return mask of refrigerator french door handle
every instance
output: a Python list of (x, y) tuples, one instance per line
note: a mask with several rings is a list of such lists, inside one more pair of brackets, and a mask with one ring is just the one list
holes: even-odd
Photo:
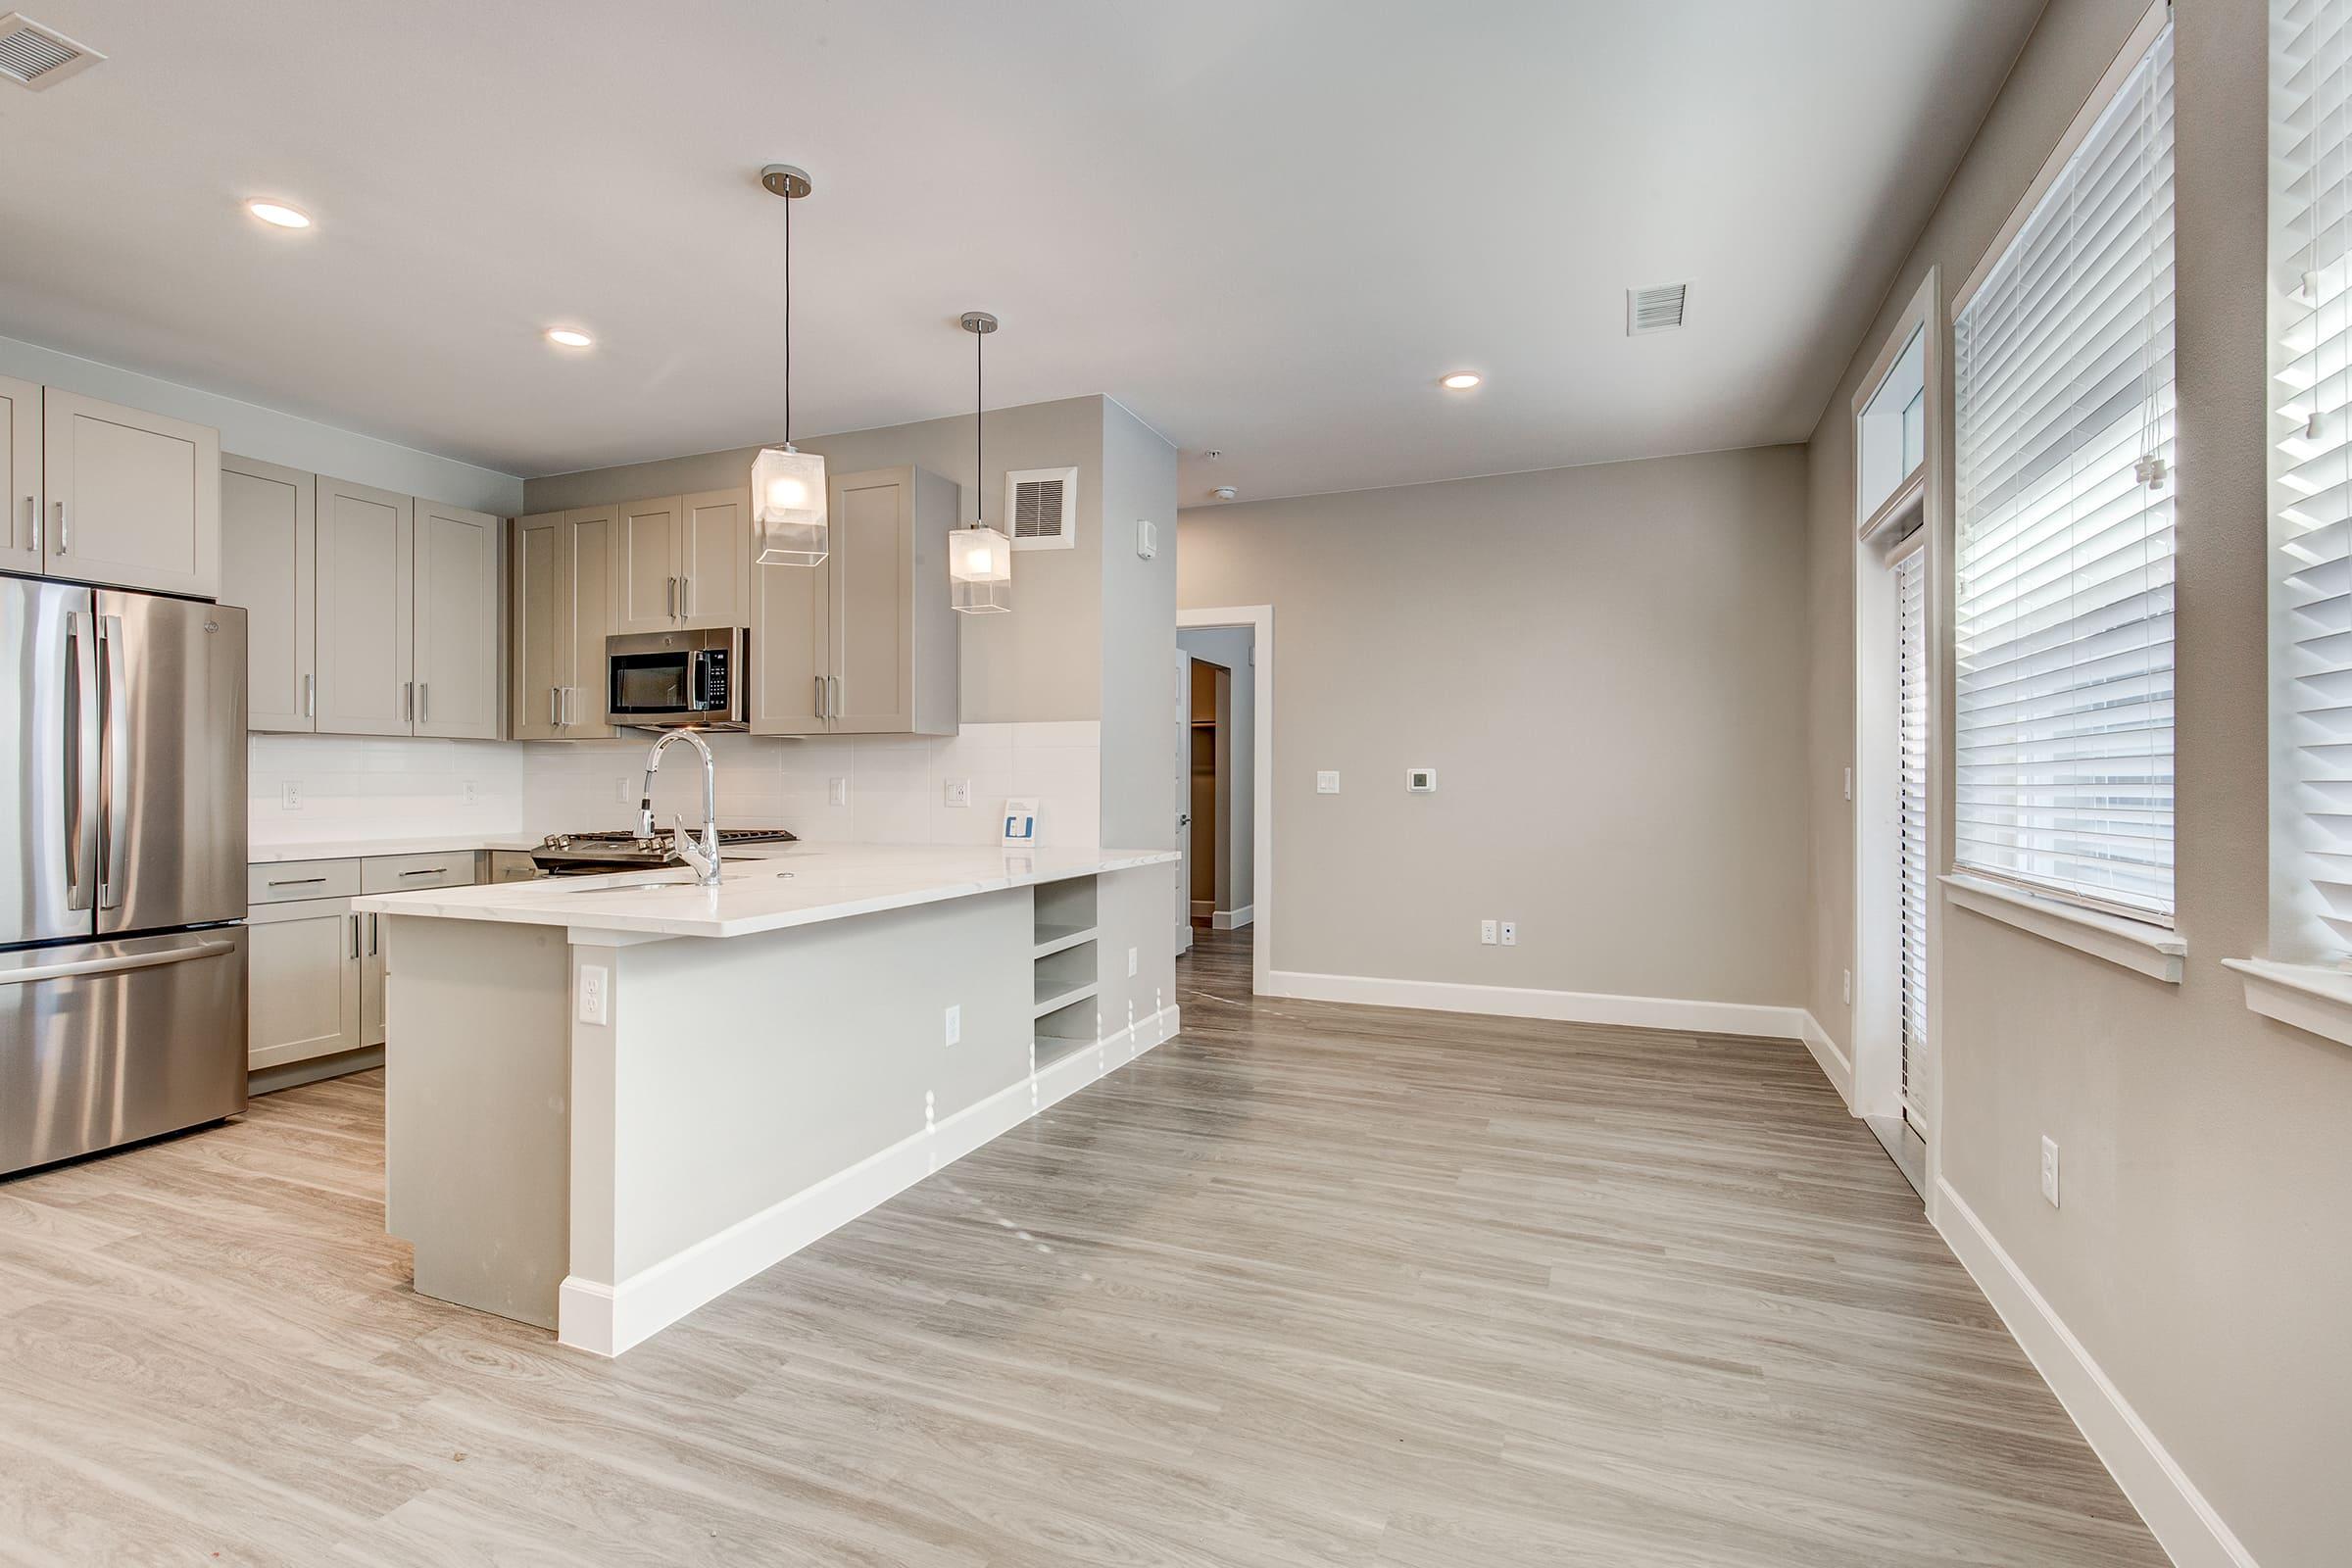
[(68, 858), (68, 909), (83, 911), (92, 907), (96, 878), (94, 823), (90, 818), (90, 787), (98, 777), (99, 720), (93, 616), (83, 612), (69, 612), (66, 616), (67, 722), (64, 802)]
[(121, 713), (127, 685), (122, 642), (122, 618), (97, 615), (99, 651), (103, 662), (100, 700), (101, 756), (99, 776), (102, 805), (98, 896), (100, 908), (117, 908), (122, 901), (121, 862), (122, 845), (128, 834), (128, 806), (131, 793), (122, 747)]

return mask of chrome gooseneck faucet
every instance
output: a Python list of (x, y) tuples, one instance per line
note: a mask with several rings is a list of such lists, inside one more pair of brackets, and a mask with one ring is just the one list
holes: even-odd
[(700, 756), (704, 773), (704, 818), (699, 845), (689, 837), (674, 815), (672, 821), (673, 849), (695, 872), (699, 886), (718, 886), (721, 880), (720, 856), (715, 819), (715, 769), (713, 756), (702, 736), (689, 726), (664, 730), (653, 745), (646, 763), (636, 837), (643, 842), (655, 839), (660, 833), (651, 803), (655, 776), (666, 747), (680, 740), (690, 744)]

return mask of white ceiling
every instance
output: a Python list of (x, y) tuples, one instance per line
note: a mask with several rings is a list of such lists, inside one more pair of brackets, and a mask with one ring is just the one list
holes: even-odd
[[(833, 0), (541, 1), (22, 0), (27, 12), (112, 57), (41, 94), (0, 83), (0, 332), (526, 476), (751, 442), (780, 433), (781, 205), (755, 183), (766, 160), (808, 167), (817, 192), (796, 208), (796, 432), (810, 434), (949, 415), (969, 407), (971, 355), (957, 313), (991, 309), (990, 406), (1107, 391), (1185, 450), (1184, 502), (1228, 482), (1252, 499), (1804, 438), (2041, 3), (2033, 0)], [(1693, 284), (1687, 329), (1629, 340), (1623, 290), (1679, 279)], [(258, 225), (237, 205), (258, 194), (306, 207), (318, 226), (294, 235)], [(538, 333), (559, 320), (596, 333), (594, 352), (559, 354)], [(1466, 366), (1490, 379), (1468, 396), (1437, 391), (1436, 376)]]

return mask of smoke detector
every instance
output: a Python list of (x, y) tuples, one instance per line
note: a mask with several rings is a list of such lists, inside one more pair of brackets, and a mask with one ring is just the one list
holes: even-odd
[(1221, 502), (1230, 502), (1236, 499), (1238, 494), (1237, 488), (1229, 485), (1216, 487), (1210, 491), (1211, 498)]
[(0, 18), (0, 75), (35, 91), (46, 88), (107, 58), (102, 54), (16, 12)]
[(1628, 290), (1627, 335), (1639, 335), (1679, 328), (1685, 324), (1688, 290), (1687, 282)]

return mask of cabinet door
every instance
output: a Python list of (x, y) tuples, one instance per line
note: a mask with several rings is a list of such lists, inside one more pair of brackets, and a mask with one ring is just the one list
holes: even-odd
[(683, 499), (674, 497), (629, 503), (619, 508), (614, 551), (617, 572), (613, 630), (618, 633), (662, 631), (677, 628), (683, 538)]
[(904, 733), (912, 728), (913, 474), (909, 468), (897, 468), (837, 477), (830, 486), (831, 672), (835, 680), (832, 729), (850, 733)]
[(255, 1070), (358, 1049), (362, 1046), (361, 986), (362, 917), (351, 910), (347, 898), (255, 905), (248, 914), (249, 1012), (249, 1068)]
[(359, 991), (360, 1044), (365, 1047), (385, 1045), (385, 960), (382, 943), (381, 916), (368, 913), (356, 916), (364, 925), (365, 932), (358, 963)]
[(717, 491), (685, 497), (682, 506), (684, 521), (681, 602), (683, 624), (689, 628), (746, 626), (749, 619), (746, 592), (750, 551), (750, 494), (747, 488)]
[(413, 733), (414, 672), (414, 501), (407, 496), (320, 476), (317, 485), (317, 599), (318, 730), (322, 733), (400, 735)]
[(415, 734), (447, 738), (498, 739), (498, 518), (489, 514), (419, 501), (416, 511)]
[(5, 514), (0, 516), (0, 570), (23, 573), (40, 571), (41, 467), (41, 388), (35, 384), (0, 376), (0, 502), (5, 504)]
[(812, 567), (774, 565), (750, 568), (752, 609), (748, 654), (755, 677), (750, 696), (749, 729), (756, 734), (798, 735), (824, 733), (829, 727), (825, 681), (830, 672), (831, 562)]
[(607, 722), (606, 639), (614, 627), (615, 541), (619, 515), (618, 508), (576, 509), (564, 516), (564, 561), (567, 571), (568, 657), (559, 661), (564, 691), (559, 703), (565, 738), (610, 738), (617, 732)]
[(549, 740), (560, 737), (562, 692), (570, 672), (571, 634), (566, 562), (569, 542), (564, 526), (567, 514), (556, 513), (523, 517), (516, 522), (514, 541), (510, 651), (512, 677), (510, 707), (514, 739)]
[(219, 519), (220, 456), (217, 429), (90, 399), (52, 387), (43, 393), (43, 481), (48, 509), (47, 568), (51, 574), (105, 584), (211, 599), (217, 596), (220, 580)]
[(256, 731), (316, 731), (316, 626), (317, 564), (316, 476), (235, 456), (222, 457), (220, 602), (247, 610), (248, 729)]

